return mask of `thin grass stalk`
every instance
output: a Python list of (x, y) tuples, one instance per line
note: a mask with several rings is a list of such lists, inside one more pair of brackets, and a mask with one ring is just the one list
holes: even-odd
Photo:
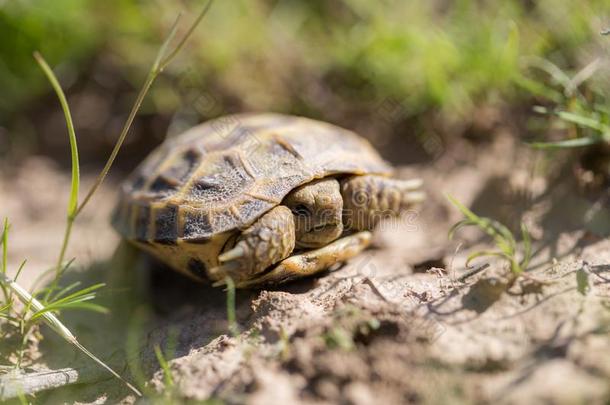
[(169, 34), (160, 49), (145, 82), (138, 95), (132, 109), (107, 162), (76, 211), (76, 216), (81, 212), (104, 181), (108, 174), (121, 148), (138, 111), (144, 99), (150, 88), (158, 76), (171, 62), (183, 47), (188, 39), (192, 34), (199, 23), (208, 11), (213, 1), (209, 0), (208, 2), (179, 43), (165, 58), (164, 55), (170, 42), (174, 37), (176, 33), (179, 17), (175, 21)]
[[(78, 203), (78, 197), (80, 182), (80, 174), (78, 149), (75, 130), (67, 99), (57, 79), (52, 70), (39, 52), (34, 52), (34, 57), (47, 77), (57, 95), (64, 113), (66, 123), (68, 132), (71, 152), (71, 160), (72, 172), (70, 198), (68, 206), (68, 218), (73, 217), (77, 209)], [(58, 267), (60, 269), (61, 261)]]
[[(9, 225), (8, 218), (5, 218), (3, 227), (3, 231), (1, 240), (2, 244), (2, 263), (1, 272), (5, 275), (7, 271), (7, 251), (8, 239)], [(9, 306), (11, 298), (7, 288), (1, 282), (0, 286), (2, 290), (5, 301)]]
[(64, 115), (68, 131), (71, 154), (71, 164), (72, 168), (71, 179), (71, 189), (67, 212), (67, 221), (61, 248), (55, 270), (55, 276), (49, 289), (45, 297), (45, 301), (56, 288), (62, 271), (62, 266), (69, 242), (78, 207), (78, 198), (80, 182), (80, 177), (78, 149), (75, 130), (68, 102), (59, 82), (52, 70), (40, 53), (34, 51), (34, 57), (46, 76), (54, 90), (60, 102)]
[(226, 306), (227, 304), (227, 316), (228, 326), (230, 333), (234, 336), (239, 335), (239, 328), (237, 324), (236, 317), (236, 293), (235, 284), (232, 278), (227, 275), (224, 280), (226, 285), (227, 297)]
[(70, 239), (75, 218), (75, 216), (69, 216), (67, 220), (66, 226), (63, 239), (59, 257), (55, 270), (55, 276), (52, 282), (45, 295), (45, 302), (49, 299), (51, 295), (57, 288), (59, 280), (63, 272), (61, 264), (63, 263), (67, 249)]
[(78, 216), (104, 181), (121, 148), (138, 111), (146, 95), (155, 79), (156, 75), (149, 74), (137, 97), (135, 104), (130, 113), (117, 142), (106, 164), (96, 179), (95, 183), (93, 185), (89, 190), (76, 212), (74, 217)]
[(159, 71), (163, 71), (166, 66), (172, 61), (183, 47), (188, 39), (192, 34), (200, 22), (209, 10), (214, 0), (209, 0), (200, 13), (181, 40), (171, 53), (160, 62)]
[(155, 355), (160, 366), (163, 372), (163, 377), (166, 389), (170, 389), (174, 387), (174, 382), (172, 376), (168, 363), (159, 345), (155, 345), (154, 348)]

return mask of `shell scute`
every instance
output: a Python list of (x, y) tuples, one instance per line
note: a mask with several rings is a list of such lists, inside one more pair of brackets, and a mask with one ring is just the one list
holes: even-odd
[(185, 186), (183, 198), (187, 203), (216, 205), (223, 202), (230, 201), (240, 195), (242, 191), (251, 187), (254, 182), (254, 180), (238, 162), (235, 157), (231, 155), (226, 156), (218, 155), (210, 158), (205, 164), (202, 171), (203, 175), (195, 177), (191, 183)]
[(182, 228), (181, 226), (182, 234), (181, 239), (194, 243), (198, 243), (207, 242), (214, 232), (214, 230), (210, 221), (208, 213), (202, 210), (190, 210), (186, 209), (182, 211)]
[(138, 209), (134, 209), (136, 218), (134, 227), (135, 233), (135, 239), (140, 240), (148, 240), (148, 231), (150, 223), (150, 213), (151, 209), (147, 205), (142, 207), (133, 207)]
[(155, 234), (153, 239), (158, 243), (169, 244), (175, 244), (178, 238), (178, 220), (177, 222), (179, 206), (169, 204), (155, 209), (155, 217), (154, 224)]

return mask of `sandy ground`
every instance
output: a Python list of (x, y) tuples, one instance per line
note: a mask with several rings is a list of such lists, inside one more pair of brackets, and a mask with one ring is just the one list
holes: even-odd
[[(117, 185), (110, 181), (78, 224), (69, 256), (77, 256), (76, 269), (66, 277), (88, 284), (100, 280), (109, 283), (100, 299), (113, 309), (109, 316), (73, 312), (62, 314), (82, 342), (104, 357), (128, 378), (146, 386), (149, 401), (171, 402), (180, 399), (217, 399), (229, 403), (494, 403), (609, 403), (610, 394), (610, 226), (608, 192), (583, 192), (558, 163), (550, 163), (500, 137), (492, 144), (443, 156), (428, 166), (400, 168), (400, 176), (409, 177), (415, 172), (425, 179), (429, 200), (419, 211), (382, 225), (376, 233), (374, 247), (338, 270), (270, 290), (237, 291), (238, 334), (229, 334), (224, 291), (193, 283), (146, 260), (129, 261), (119, 254), (112, 259), (118, 240), (107, 223)], [(55, 261), (61, 235), (64, 201), (69, 185), (68, 177), (45, 159), (30, 159), (9, 178), (0, 177), (0, 196), (11, 196), (2, 203), (2, 215), (9, 215), (14, 225), (9, 252), (11, 269), (24, 257), (29, 260), (22, 282), (26, 284)], [(444, 198), (447, 191), (479, 213), (513, 225), (523, 219), (533, 233), (535, 254), (530, 278), (523, 278), (508, 287), (506, 263), (480, 257), (474, 266), (489, 263), (488, 269), (461, 281), (467, 254), (492, 247), (478, 231), (466, 228), (454, 241), (447, 238), (448, 228), (462, 216)], [(82, 369), (87, 382), (37, 395), (39, 403), (73, 402), (86, 403), (134, 403), (136, 398), (43, 327), (44, 340), (39, 344), (32, 369), (72, 367)], [(169, 387), (152, 350), (156, 344), (164, 348), (174, 384)], [(577, 274), (588, 279), (590, 288), (584, 293), (577, 288)]]

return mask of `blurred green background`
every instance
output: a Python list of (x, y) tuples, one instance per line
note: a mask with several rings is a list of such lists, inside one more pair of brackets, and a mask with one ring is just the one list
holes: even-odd
[[(483, 0), (372, 1), (368, 0), (247, 0), (216, 1), (182, 54), (155, 85), (144, 106), (119, 162), (127, 170), (167, 135), (207, 119), (232, 112), (269, 110), (304, 115), (335, 123), (362, 132), (395, 163), (422, 162), (434, 159), (439, 149), (429, 143), (450, 144), (452, 139), (471, 136), (486, 137), (498, 116), (508, 115), (524, 122), (536, 98), (531, 91), (543, 77), (532, 75), (528, 66), (544, 57), (570, 75), (597, 58), (606, 59), (610, 38), (599, 35), (610, 23), (610, 3), (606, 0), (487, 1)], [(58, 74), (73, 109), (84, 169), (97, 169), (109, 152), (162, 39), (180, 11), (184, 30), (205, 2), (170, 0), (147, 1), (127, 0), (0, 0), (0, 158), (12, 162), (32, 154), (47, 154), (69, 164), (64, 119), (55, 97), (31, 55), (39, 49)], [(596, 77), (598, 89), (610, 89), (603, 65)]]

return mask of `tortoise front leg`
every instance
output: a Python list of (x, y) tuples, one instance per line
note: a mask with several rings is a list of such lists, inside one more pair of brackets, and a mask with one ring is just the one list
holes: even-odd
[(424, 200), (425, 195), (420, 189), (422, 183), (421, 179), (403, 180), (374, 175), (351, 176), (341, 182), (341, 192), (343, 199), (343, 220), (345, 229), (358, 231), (371, 230), (382, 220), (395, 216)]
[(233, 248), (219, 255), (218, 259), (221, 265), (210, 270), (210, 274), (213, 279), (220, 281), (226, 276), (233, 278), (238, 284), (240, 280), (247, 280), (290, 255), (295, 246), (295, 228), (294, 217), (290, 209), (285, 206), (277, 206), (265, 214), (249, 227), (242, 232)]
[(256, 277), (236, 282), (236, 286), (240, 288), (246, 288), (257, 287), (263, 285), (273, 285), (282, 283), (318, 273), (329, 268), (334, 264), (346, 261), (362, 252), (370, 243), (372, 236), (370, 232), (364, 231), (340, 238), (321, 248), (290, 256), (282, 261), (276, 266), (267, 272)]

